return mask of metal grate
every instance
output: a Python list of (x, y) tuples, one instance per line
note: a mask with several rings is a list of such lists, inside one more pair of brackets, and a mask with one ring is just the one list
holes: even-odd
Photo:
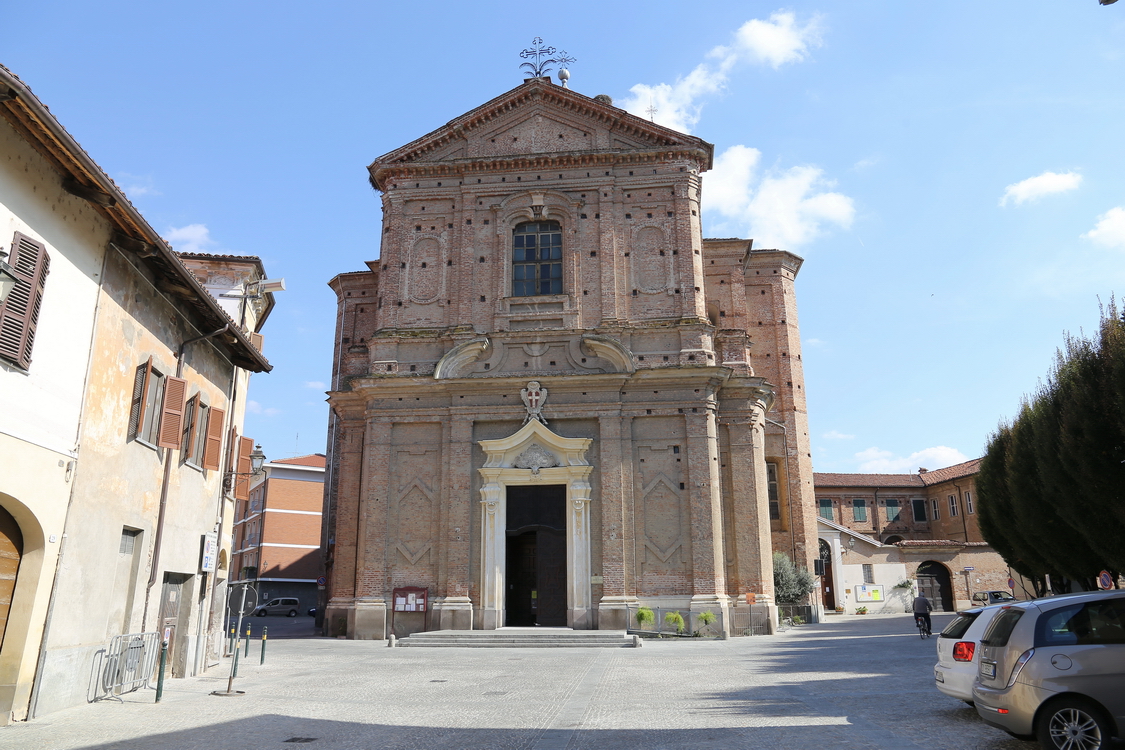
[(119, 549), (120, 554), (131, 555), (134, 551), (136, 540), (141, 531), (137, 530), (123, 529)]

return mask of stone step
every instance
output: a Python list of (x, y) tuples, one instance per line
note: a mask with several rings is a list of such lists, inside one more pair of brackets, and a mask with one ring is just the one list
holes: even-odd
[(498, 648), (622, 647), (634, 647), (634, 640), (622, 631), (576, 631), (565, 629), (502, 629), (491, 631), (434, 631), (415, 633), (396, 642), (397, 647), (443, 647)]

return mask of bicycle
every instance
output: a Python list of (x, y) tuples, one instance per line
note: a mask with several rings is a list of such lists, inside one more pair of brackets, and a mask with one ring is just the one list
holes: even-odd
[(919, 635), (921, 639), (925, 639), (931, 637), (932, 634), (929, 628), (926, 627), (925, 619), (922, 616), (918, 615), (915, 617), (916, 625), (919, 631)]

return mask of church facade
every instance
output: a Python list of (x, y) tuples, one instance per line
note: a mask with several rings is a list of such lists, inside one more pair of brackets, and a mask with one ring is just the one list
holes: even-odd
[(751, 600), (772, 610), (772, 553), (781, 550), (810, 570), (818, 548), (794, 280), (803, 261), (784, 250), (753, 250), (750, 239), (703, 240), (700, 215), (702, 175), (712, 164), (713, 146), (540, 78), (534, 78), (421, 138), (381, 157), (369, 167), (371, 183), (382, 195), (381, 255), (364, 270), (339, 274), (330, 283), (338, 297), (325, 506), (325, 633), (370, 640), (425, 629), (489, 629), (514, 625), (622, 629), (638, 604), (727, 613)]

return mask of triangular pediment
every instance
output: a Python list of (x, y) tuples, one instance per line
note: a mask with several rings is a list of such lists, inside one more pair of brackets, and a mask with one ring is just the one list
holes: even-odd
[(546, 79), (531, 79), (520, 86), (465, 114), (417, 140), (378, 158), (368, 167), (377, 185), (382, 172), (398, 168), (464, 161), (550, 157), (554, 155), (658, 151), (663, 152), (689, 152), (705, 169), (710, 167), (713, 147), (699, 138), (678, 132), (633, 115), (621, 109), (554, 84)]

